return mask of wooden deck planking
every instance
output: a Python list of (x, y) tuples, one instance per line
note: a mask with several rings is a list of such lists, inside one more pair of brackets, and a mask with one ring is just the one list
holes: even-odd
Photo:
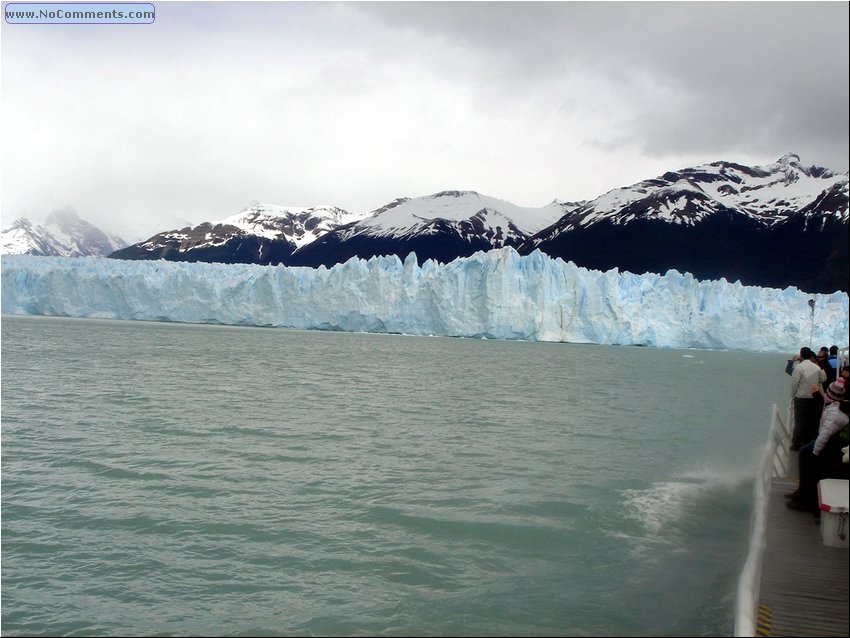
[(766, 546), (762, 571), (760, 594), (760, 615), (766, 618), (759, 635), (780, 636), (850, 636), (850, 611), (848, 607), (848, 549), (829, 547), (823, 544), (820, 529), (813, 514), (791, 510), (786, 507), (784, 493), (796, 490), (796, 482), (773, 478), (768, 512)]

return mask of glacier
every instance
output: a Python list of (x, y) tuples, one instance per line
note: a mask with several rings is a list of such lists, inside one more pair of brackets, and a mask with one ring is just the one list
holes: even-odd
[(420, 266), (412, 253), (403, 261), (396, 256), (356, 259), (328, 268), (297, 267), (50, 257), (19, 255), (2, 257), (2, 313), (15, 314), (280, 327), (307, 329), (517, 340), (793, 353), (804, 345), (846, 345), (848, 336), (848, 294), (807, 294), (791, 287), (783, 290), (745, 286), (738, 282), (696, 280), (693, 276), (672, 270), (663, 275), (589, 270), (538, 251), (523, 257), (510, 247), (479, 253), (444, 264), (428, 260)]

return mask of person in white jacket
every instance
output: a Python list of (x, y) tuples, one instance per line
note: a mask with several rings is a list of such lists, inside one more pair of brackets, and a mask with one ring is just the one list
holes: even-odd
[[(787, 504), (789, 508), (802, 511), (818, 512), (817, 482), (823, 478), (846, 478), (846, 467), (842, 468), (843, 476), (832, 475), (841, 459), (840, 449), (842, 442), (839, 432), (848, 428), (850, 405), (845, 399), (845, 387), (843, 378), (839, 378), (829, 386), (824, 394), (824, 407), (817, 438), (801, 448), (798, 455), (799, 475), (799, 486), (797, 491), (785, 496), (790, 499)], [(812, 392), (818, 392), (821, 388), (814, 384)]]
[(832, 436), (848, 425), (848, 415), (841, 411), (841, 401), (845, 398), (846, 390), (843, 379), (839, 378), (830, 385), (824, 394), (824, 406), (817, 437), (814, 442), (812, 452), (816, 456), (820, 454)]
[(821, 384), (825, 377), (823, 371), (814, 361), (815, 355), (809, 347), (803, 347), (800, 351), (800, 361), (791, 373), (790, 396), (793, 401), (794, 411), (794, 424), (790, 449), (794, 451), (799, 450), (801, 446), (816, 438), (818, 427), (820, 402), (812, 397), (811, 386), (815, 384)]

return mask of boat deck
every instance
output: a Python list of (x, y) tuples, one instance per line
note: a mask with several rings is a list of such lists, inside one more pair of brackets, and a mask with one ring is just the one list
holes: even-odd
[[(784, 494), (796, 490), (796, 479), (790, 478), (772, 478), (769, 500), (766, 530), (766, 543), (759, 595), (757, 636), (850, 636), (850, 622), (848, 618), (848, 549), (824, 546), (816, 517), (810, 513), (794, 511), (786, 507)], [(796, 453), (793, 457), (790, 467), (796, 467)]]

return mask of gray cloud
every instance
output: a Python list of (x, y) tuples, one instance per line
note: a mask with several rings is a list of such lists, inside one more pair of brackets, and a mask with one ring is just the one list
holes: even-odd
[(485, 3), (157, 3), (157, 22), (147, 27), (2, 27), (3, 157), (3, 225), (22, 213), (42, 218), (52, 209), (72, 204), (83, 217), (134, 240), (168, 227), (231, 215), (254, 198), (286, 205), (335, 204), (351, 210), (371, 210), (400, 195), (415, 196), (450, 188), (471, 188), (524, 205), (540, 205), (552, 199), (582, 199), (682, 166), (721, 159), (766, 164), (791, 151), (800, 154), (804, 162), (848, 169), (848, 3), (605, 2)]
[(618, 100), (627, 106), (632, 131), (617, 139), (636, 143), (646, 154), (658, 156), (674, 153), (745, 151), (752, 154), (773, 153), (790, 144), (807, 154), (824, 150), (817, 159), (846, 170), (848, 127), (848, 5), (844, 3), (685, 2), (587, 3), (494, 3), (368, 4), (363, 8), (391, 24), (419, 32), (444, 46), (460, 46), (482, 60), (468, 71), (485, 79), (481, 69), (489, 63), (502, 69), (494, 89), (503, 96), (561, 86), (561, 91), (594, 96), (594, 87), (573, 82), (592, 74), (597, 82), (618, 86)]

